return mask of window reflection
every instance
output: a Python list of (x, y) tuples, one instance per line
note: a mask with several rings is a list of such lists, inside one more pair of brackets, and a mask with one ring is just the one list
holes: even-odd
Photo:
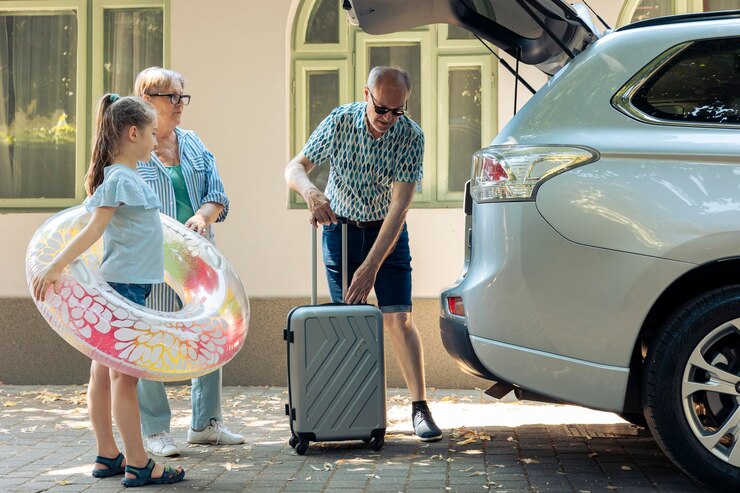
[(310, 44), (339, 43), (339, 6), (337, 0), (318, 0), (315, 4), (310, 15), (306, 32), (306, 38), (305, 42)]
[(103, 86), (105, 92), (114, 92), (120, 94), (132, 94), (135, 77), (144, 68), (163, 65), (163, 9), (109, 9), (104, 12), (104, 79)]
[(75, 155), (77, 115), (76, 109), (77, 87), (77, 51), (78, 33), (77, 18), (74, 11), (58, 11), (45, 13), (0, 14), (0, 198), (73, 198), (75, 194)]
[(448, 189), (456, 191), (462, 191), (466, 182), (470, 177), (469, 163), (472, 155), (481, 147), (481, 71), (479, 67), (471, 68), (451, 68), (448, 75), (449, 93), (448, 102), (449, 106), (448, 137)]

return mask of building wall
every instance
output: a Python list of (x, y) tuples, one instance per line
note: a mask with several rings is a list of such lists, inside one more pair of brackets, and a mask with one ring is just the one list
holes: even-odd
[[(282, 340), (267, 337), (280, 331), (284, 322), (286, 301), (307, 296), (310, 291), (310, 260), (308, 215), (305, 210), (289, 210), (283, 170), (289, 158), (289, 100), (290, 31), (299, 0), (272, 0), (268, 2), (173, 0), (171, 26), (171, 66), (186, 76), (186, 90), (194, 99), (183, 115), (183, 127), (195, 129), (215, 156), (232, 205), (226, 222), (217, 226), (217, 245), (236, 267), (249, 295), (259, 301), (253, 305), (255, 321), (242, 360), (251, 354), (283, 361)], [(436, 298), (441, 289), (456, 279), (462, 266), (464, 216), (460, 209), (411, 209), (408, 217), (413, 263), (413, 283), (417, 318), (428, 346), (427, 357), (430, 372), (438, 377), (428, 379), (431, 386), (475, 386), (476, 379), (444, 379), (453, 367), (439, 342), (436, 320), (438, 310)], [(24, 257), (27, 243), (35, 230), (50, 214), (43, 213), (0, 214), (0, 230), (6, 233), (0, 245), (0, 316), (3, 320), (0, 333), (6, 341), (20, 338), (56, 340), (30, 301), (24, 275)], [(268, 365), (251, 365), (246, 361), (237, 365), (246, 374), (226, 382), (252, 384), (276, 384), (275, 368)], [(513, 76), (500, 69), (498, 89), (500, 129), (513, 113)], [(56, 372), (34, 374), (29, 368), (0, 365), (0, 382), (28, 383), (46, 379), (51, 383)], [(607, 0), (592, 0), (591, 4), (609, 22), (615, 23), (621, 4)], [(546, 80), (535, 69), (523, 68), (523, 75), (536, 87)], [(4, 343), (0, 349), (0, 362), (13, 346)], [(327, 293), (325, 280), (320, 275), (319, 294)], [(520, 86), (520, 106), (529, 94)], [(86, 379), (77, 370), (74, 379)]]

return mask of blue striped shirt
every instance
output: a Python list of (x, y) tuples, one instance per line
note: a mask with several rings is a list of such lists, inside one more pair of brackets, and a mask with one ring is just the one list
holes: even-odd
[[(215, 157), (206, 147), (194, 131), (175, 128), (178, 143), (180, 162), (185, 183), (193, 210), (197, 211), (203, 204), (210, 202), (222, 204), (224, 208), (215, 222), (222, 222), (229, 212), (229, 202), (216, 167)], [(139, 162), (137, 169), (144, 180), (157, 194), (162, 204), (161, 212), (177, 220), (176, 200), (174, 188), (170, 177), (163, 164), (153, 151), (149, 162)], [(153, 285), (152, 292), (147, 301), (147, 306), (156, 310), (171, 311), (179, 310), (181, 306), (174, 291), (164, 284)], [(210, 242), (214, 242), (213, 227), (209, 226), (206, 235)]]

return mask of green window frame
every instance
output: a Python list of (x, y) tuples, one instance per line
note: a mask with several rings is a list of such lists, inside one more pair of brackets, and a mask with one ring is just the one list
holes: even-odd
[(163, 56), (162, 66), (170, 66), (170, 9), (169, 0), (92, 0), (92, 34), (95, 41), (92, 45), (92, 85), (93, 103), (104, 93), (104, 75), (105, 55), (104, 51), (105, 23), (105, 14), (109, 11), (115, 11), (135, 9), (161, 9), (163, 17), (163, 46), (162, 50)]
[[(76, 122), (74, 152), (74, 197), (62, 198), (12, 198), (0, 196), (0, 212), (17, 212), (15, 213), (54, 211), (80, 204), (85, 199), (84, 179), (90, 156), (90, 139), (94, 116), (94, 104), (103, 93), (104, 39), (104, 16), (108, 9), (129, 9), (162, 8), (163, 39), (162, 64), (168, 66), (170, 58), (170, 0), (18, 0), (0, 2), (0, 15), (40, 15), (61, 11), (73, 11), (77, 21), (76, 80), (75, 99)], [(20, 166), (26, 166), (21, 161)]]
[[(340, 81), (338, 99), (339, 104), (362, 100), (371, 50), (377, 48), (413, 47), (419, 54), (420, 76), (411, 98), (417, 98), (421, 114), (411, 116), (425, 132), (424, 177), (418, 188), (411, 206), (417, 208), (437, 208), (460, 207), (463, 199), (463, 190), (450, 190), (449, 183), (449, 98), (448, 71), (464, 68), (480, 71), (480, 147), (487, 145), (495, 136), (497, 129), (497, 65), (488, 50), (474, 37), (449, 36), (451, 29), (446, 25), (423, 26), (409, 31), (385, 35), (370, 35), (349, 24), (341, 7), (342, 1), (336, 0), (338, 31), (335, 43), (306, 43), (308, 32), (322, 0), (303, 0), (297, 9), (292, 30), (290, 127), (289, 152), (291, 157), (299, 153), (312, 130), (309, 124), (310, 101), (306, 79), (313, 71), (330, 70), (338, 71)], [(288, 208), (305, 208), (305, 203), (300, 195), (289, 191)], [(455, 163), (469, 172), (472, 153), (478, 148), (471, 150), (466, 163)]]

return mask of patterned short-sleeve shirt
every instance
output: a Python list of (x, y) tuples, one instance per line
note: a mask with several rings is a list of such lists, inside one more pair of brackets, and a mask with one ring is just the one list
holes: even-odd
[(366, 102), (356, 102), (337, 107), (322, 121), (310, 136), (302, 152), (316, 166), (330, 164), (330, 171), (326, 194), (335, 213), (340, 216), (359, 221), (372, 221), (384, 219), (390, 206), (392, 182), (419, 182), (422, 178), (424, 139), (423, 130), (413, 121), (404, 115), (384, 134), (376, 140), (370, 133), (365, 120)]

